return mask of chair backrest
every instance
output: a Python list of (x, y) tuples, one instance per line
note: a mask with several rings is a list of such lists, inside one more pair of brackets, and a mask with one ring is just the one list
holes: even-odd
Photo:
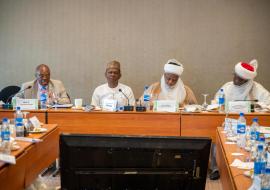
[(8, 86), (4, 88), (0, 91), (0, 100), (1, 100), (6, 103), (10, 103), (11, 102), (11, 98), (13, 94), (14, 95), (20, 91), (20, 87), (16, 86)]

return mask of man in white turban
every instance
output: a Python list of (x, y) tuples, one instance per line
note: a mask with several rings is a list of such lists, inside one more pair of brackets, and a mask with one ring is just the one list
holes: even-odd
[(147, 91), (151, 96), (151, 97), (156, 99), (157, 100), (174, 100), (176, 101), (182, 106), (186, 104), (197, 104), (197, 102), (196, 98), (194, 94), (190, 88), (184, 84), (180, 77), (183, 72), (184, 68), (182, 64), (175, 59), (171, 59), (167, 61), (167, 62), (164, 66), (164, 73), (161, 78), (160, 82), (157, 82), (151, 85), (147, 90)]
[[(225, 96), (226, 101), (245, 100), (256, 100), (265, 104), (268, 105), (270, 104), (270, 95), (269, 91), (265, 89), (262, 85), (257, 82), (254, 81), (254, 79), (257, 75), (257, 72), (258, 64), (256, 60), (252, 60), (250, 63), (240, 62), (235, 65), (234, 77), (232, 82), (228, 82), (220, 88), (224, 90)], [(215, 98), (216, 100), (218, 97), (218, 93), (217, 91)]]

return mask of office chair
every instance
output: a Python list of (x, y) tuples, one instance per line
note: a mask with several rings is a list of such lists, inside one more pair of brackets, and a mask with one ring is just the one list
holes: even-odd
[(13, 96), (20, 91), (20, 87), (16, 86), (8, 86), (4, 88), (0, 91), (0, 100), (1, 100), (5, 103), (10, 103), (12, 98), (12, 96)]

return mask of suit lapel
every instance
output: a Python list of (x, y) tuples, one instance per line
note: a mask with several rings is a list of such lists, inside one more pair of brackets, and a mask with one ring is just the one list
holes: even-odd
[(37, 94), (38, 90), (38, 84), (36, 80), (35, 79), (34, 83), (31, 97), (34, 99), (37, 99), (38, 98)]
[(50, 81), (48, 87), (48, 92), (53, 92), (54, 90), (54, 86), (51, 80)]

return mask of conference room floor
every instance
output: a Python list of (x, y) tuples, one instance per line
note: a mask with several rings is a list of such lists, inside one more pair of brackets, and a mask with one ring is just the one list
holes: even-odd
[[(49, 189), (54, 190), (58, 190), (60, 186), (60, 177), (59, 175), (55, 177), (50, 176), (52, 175), (48, 175), (41, 178), (41, 179), (43, 183), (45, 183), (48, 188)], [(220, 180), (211, 180), (208, 178), (207, 177), (206, 186), (205, 190), (223, 190), (222, 185)]]
[(208, 178), (207, 177), (206, 186), (205, 190), (223, 190), (222, 185), (220, 180), (211, 180)]

